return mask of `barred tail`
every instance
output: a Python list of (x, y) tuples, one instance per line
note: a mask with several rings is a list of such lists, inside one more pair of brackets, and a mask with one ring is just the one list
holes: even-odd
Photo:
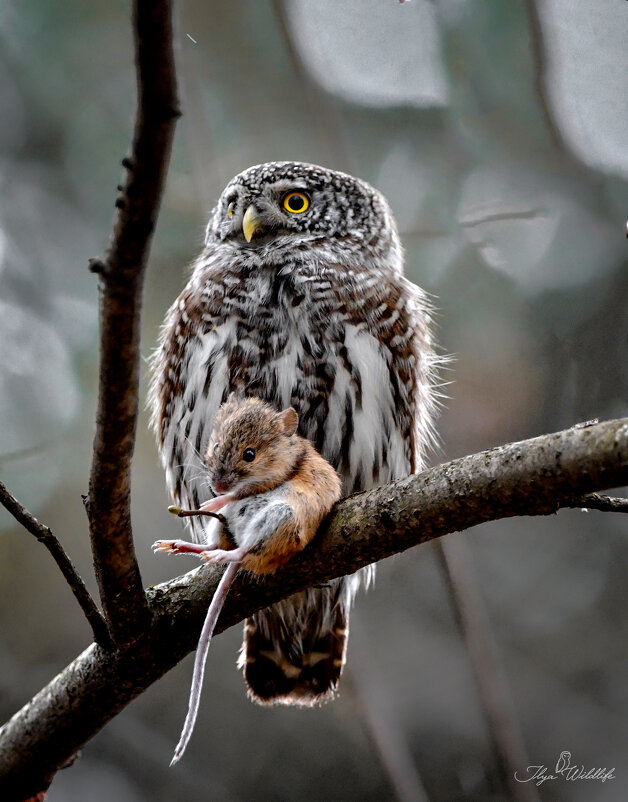
[(327, 587), (305, 591), (261, 611), (246, 620), (243, 645), (238, 664), (243, 669), (249, 696), (255, 702), (265, 705), (281, 704), (311, 706), (323, 703), (335, 695), (345, 662), (349, 628), (349, 610), (353, 592), (351, 579), (343, 578), (332, 583)]

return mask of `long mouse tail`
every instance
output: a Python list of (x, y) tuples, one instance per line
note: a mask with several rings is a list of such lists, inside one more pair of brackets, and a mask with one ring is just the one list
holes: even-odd
[(194, 729), (198, 711), (207, 655), (216, 623), (229, 590), (240, 568), (240, 562), (230, 562), (221, 579), (208, 609), (197, 647), (187, 714), (180, 738), (175, 750), (170, 766), (176, 764), (184, 753)]

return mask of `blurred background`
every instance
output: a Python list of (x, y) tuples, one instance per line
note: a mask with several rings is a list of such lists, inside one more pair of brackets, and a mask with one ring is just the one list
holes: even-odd
[[(625, 222), (628, 212), (628, 4), (619, 0), (411, 0), (182, 1), (177, 3), (176, 43), (183, 110), (147, 279), (142, 354), (150, 356), (164, 312), (186, 280), (186, 267), (200, 248), (207, 215), (229, 177), (256, 162), (291, 159), (310, 161), (359, 175), (385, 192), (396, 215), (407, 253), (407, 275), (437, 297), (440, 346), (454, 357), (436, 462), (579, 423), (628, 414), (628, 270)], [(49, 802), (200, 799), (319, 800), (500, 800), (510, 798), (497, 767), (466, 655), (431, 546), (422, 546), (381, 564), (374, 591), (358, 600), (341, 697), (320, 710), (260, 709), (249, 703), (234, 663), (242, 634), (237, 626), (213, 642), (199, 723), (183, 764), (167, 768), (184, 717), (192, 666), (191, 656), (137, 700), (89, 743), (75, 766), (57, 775)], [(41, 1), (0, 7), (0, 476), (20, 500), (55, 531), (95, 593), (81, 493), (87, 490), (97, 377), (97, 283), (86, 264), (107, 246), (121, 161), (128, 148), (135, 103), (128, 2)], [(551, 781), (539, 789), (542, 800), (624, 800), (628, 786), (628, 582), (628, 521), (621, 515), (567, 511), (546, 519), (522, 518), (487, 525), (451, 538), (465, 538), (481, 586), (531, 762), (552, 767), (563, 749), (587, 767), (616, 766), (616, 780), (607, 783)], [(0, 714), (9, 717), (90, 642), (88, 628), (48, 553), (0, 510)], [(158, 537), (177, 536), (145, 413), (140, 421), (134, 471), (134, 530), (144, 583), (157, 583), (195, 566), (194, 561), (155, 559), (148, 547)]]

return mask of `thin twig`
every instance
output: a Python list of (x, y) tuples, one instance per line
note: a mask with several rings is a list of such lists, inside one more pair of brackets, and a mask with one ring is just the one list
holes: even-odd
[(605, 512), (611, 512), (628, 513), (628, 499), (620, 497), (613, 497), (595, 493), (591, 493), (580, 497), (563, 506), (588, 510), (593, 509)]
[(492, 632), (486, 609), (472, 565), (471, 553), (466, 542), (459, 537), (440, 539), (437, 543), (440, 547), (436, 552), (443, 568), (443, 574), (448, 582), (450, 595), (456, 599), (453, 608), (466, 648), (484, 715), (502, 780), (513, 802), (536, 802), (540, 799), (537, 788), (528, 783), (517, 783), (515, 773), (530, 765), (525, 748), (517, 714), (509, 686)]
[(508, 222), (516, 220), (520, 220), (535, 219), (547, 212), (542, 208), (530, 208), (532, 209), (517, 211), (507, 211), (483, 215), (473, 218), (458, 220), (458, 225), (464, 228), (470, 228), (497, 222)]
[(381, 762), (395, 791), (395, 795), (399, 802), (429, 802), (429, 797), (425, 788), (412, 754), (407, 737), (399, 720), (392, 708), (387, 693), (388, 684), (382, 682), (382, 678), (374, 669), (374, 662), (371, 658), (360, 621), (359, 611), (354, 611), (352, 615), (351, 634), (351, 650), (353, 656), (350, 665), (350, 674), (353, 682), (358, 710), (361, 714), (365, 727), (380, 755)]
[(135, 0), (133, 8), (138, 103), (131, 157), (123, 161), (126, 177), (116, 204), (117, 212), (110, 244), (104, 257), (91, 263), (90, 268), (101, 276), (101, 295), (99, 396), (89, 494), (86, 502), (95, 567), (103, 608), (115, 642), (119, 645), (137, 638), (147, 623), (149, 612), (133, 547), (130, 513), (130, 478), (138, 411), (140, 316), (143, 278), (169, 160), (176, 119), (179, 115), (172, 44), (171, 0)]
[(92, 629), (95, 641), (106, 649), (109, 645), (110, 639), (106, 624), (88, 590), (60, 543), (49, 528), (43, 524), (24, 507), (8, 490), (0, 480), (0, 502), (7, 510), (28, 532), (36, 537), (48, 550), (60, 569), (86, 618)]
[(527, 14), (530, 48), (534, 72), (534, 87), (539, 105), (549, 134), (555, 146), (562, 151), (569, 152), (561, 132), (555, 122), (550, 106), (547, 89), (547, 53), (540, 15), (536, 0), (524, 0)]
[(546, 43), (538, 0), (524, 0), (528, 24), (528, 29), (533, 71), (533, 86), (546, 128), (552, 143), (576, 172), (586, 175), (590, 173), (584, 164), (575, 156), (562, 133), (553, 113), (548, 87), (548, 69), (551, 57)]

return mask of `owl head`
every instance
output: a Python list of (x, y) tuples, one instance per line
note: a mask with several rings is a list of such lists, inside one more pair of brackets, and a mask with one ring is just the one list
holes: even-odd
[(385, 198), (366, 182), (346, 174), (310, 164), (295, 162), (271, 162), (251, 167), (233, 178), (227, 185), (211, 215), (206, 234), (206, 246), (211, 249), (217, 246), (227, 247), (251, 264), (290, 261), (305, 261), (317, 256), (326, 261), (348, 265), (373, 261), (380, 268), (387, 264), (394, 268), (401, 264), (401, 248), (393, 217)]

